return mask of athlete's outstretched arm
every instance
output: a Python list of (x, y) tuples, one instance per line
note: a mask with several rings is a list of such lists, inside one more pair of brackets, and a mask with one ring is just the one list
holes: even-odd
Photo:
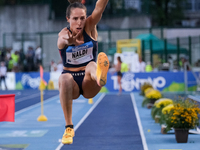
[(97, 0), (95, 8), (92, 13), (91, 16), (88, 17), (88, 22), (90, 27), (94, 27), (96, 24), (97, 26), (97, 24), (100, 20), (105, 9), (109, 0)]
[(64, 28), (59, 32), (58, 36), (57, 45), (59, 49), (63, 49), (66, 45), (76, 44), (80, 45), (78, 44), (83, 44), (83, 42), (78, 40), (77, 41), (77, 37), (78, 37), (80, 33), (76, 34), (78, 35), (73, 35), (69, 30), (68, 28)]

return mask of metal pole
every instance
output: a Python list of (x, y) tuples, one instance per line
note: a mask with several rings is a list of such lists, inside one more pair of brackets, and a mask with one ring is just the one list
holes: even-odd
[(161, 27), (161, 39), (165, 38), (163, 36), (163, 27)]
[(132, 39), (132, 30), (131, 29), (127, 30), (129, 31), (129, 39)]
[(152, 28), (149, 28), (149, 32), (151, 35), (152, 32)]
[(167, 46), (167, 39), (164, 39), (164, 50), (165, 54), (164, 52), (165, 56), (165, 64), (167, 61), (167, 57), (168, 53)]
[(189, 63), (192, 64), (191, 61), (191, 52), (192, 48), (191, 47), (192, 43), (190, 35), (188, 39), (189, 41)]
[(142, 50), (141, 48), (142, 52), (142, 58), (144, 62), (145, 60), (145, 42), (146, 41), (142, 40)]
[(150, 58), (151, 64), (153, 67), (153, 51), (152, 44), (152, 40), (150, 40)]
[(49, 0), (49, 15), (48, 19), (51, 20), (52, 18), (52, 14), (51, 16), (52, 12), (52, 0)]
[(41, 55), (41, 64), (43, 67), (43, 51), (44, 53), (43, 44), (43, 33), (41, 33), (39, 34), (40, 38), (40, 45), (42, 50)]
[[(122, 12), (126, 12), (125, 11), (125, 1), (123, 1), (122, 4)], [(124, 13), (123, 16), (127, 15)]]
[(177, 38), (177, 65), (178, 69), (180, 69), (180, 65), (179, 63), (180, 57), (179, 59), (180, 51), (180, 40), (181, 39)]
[(21, 39), (22, 44), (21, 42), (22, 46), (22, 52), (25, 53), (24, 50), (24, 38), (25, 34), (23, 33), (21, 34), (22, 40)]
[(108, 39), (109, 43), (109, 48), (111, 48), (111, 30), (108, 30), (108, 37), (109, 41)]
[(187, 73), (187, 63), (184, 63), (184, 76), (185, 90), (186, 94), (188, 91), (188, 83), (187, 78), (188, 80)]
[(5, 50), (6, 46), (6, 33), (3, 33), (3, 47)]

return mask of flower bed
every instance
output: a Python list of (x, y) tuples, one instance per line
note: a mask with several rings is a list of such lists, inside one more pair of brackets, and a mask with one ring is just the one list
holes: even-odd
[(161, 133), (166, 133), (173, 129), (174, 129), (175, 133), (176, 141), (179, 143), (186, 143), (188, 138), (188, 131), (191, 129), (197, 128), (199, 124), (200, 109), (196, 101), (195, 101), (191, 99), (184, 99), (180, 97), (179, 98), (178, 100), (174, 100), (166, 98), (162, 98), (162, 96), (161, 92), (157, 90), (150, 87), (144, 91), (144, 98), (142, 104), (143, 107), (149, 104), (150, 103), (152, 103), (151, 111), (151, 115), (153, 119), (154, 119), (156, 123), (160, 123), (161, 127)]

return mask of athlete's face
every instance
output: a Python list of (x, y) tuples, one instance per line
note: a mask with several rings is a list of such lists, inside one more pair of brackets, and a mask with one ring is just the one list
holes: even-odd
[(84, 9), (78, 8), (73, 8), (72, 10), (71, 8), (71, 13), (69, 18), (67, 18), (67, 20), (70, 24), (70, 29), (71, 29), (73, 33), (77, 34), (78, 32), (82, 32), (84, 28), (86, 20), (86, 11)]

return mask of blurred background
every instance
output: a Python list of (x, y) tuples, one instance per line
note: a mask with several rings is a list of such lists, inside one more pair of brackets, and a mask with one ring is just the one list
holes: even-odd
[[(98, 25), (98, 51), (107, 53), (110, 63), (110, 67), (107, 76), (107, 84), (101, 89), (100, 93), (108, 93), (106, 96), (98, 94), (94, 99), (94, 105), (82, 96), (74, 102), (75, 106), (73, 109), (75, 128), (79, 128), (79, 121), (88, 112), (93, 108), (97, 110), (93, 116), (80, 132), (85, 141), (81, 141), (78, 145), (84, 147), (88, 145), (95, 149), (96, 143), (91, 144), (91, 139), (85, 138), (90, 136), (100, 144), (97, 148), (111, 149), (111, 145), (116, 146), (112, 149), (129, 149), (122, 146), (136, 146), (140, 144), (139, 139), (139, 130), (144, 130), (148, 143), (149, 149), (164, 148), (173, 148), (198, 149), (199, 139), (195, 134), (188, 143), (188, 145), (175, 145), (171, 139), (172, 133), (165, 136), (159, 136), (160, 128), (156, 125), (154, 128), (151, 116), (146, 115), (150, 112), (139, 106), (142, 102), (143, 98), (139, 93), (145, 83), (149, 83), (153, 88), (162, 92), (163, 97), (175, 100), (180, 96), (188, 97), (200, 102), (200, 0), (110, 0)], [(13, 144), (19, 144), (28, 150), (45, 149), (52, 149), (58, 146), (65, 125), (59, 103), (58, 79), (63, 69), (61, 58), (57, 46), (58, 33), (65, 27), (69, 25), (66, 20), (65, 10), (69, 4), (67, 0), (0, 0), (0, 94), (15, 94), (16, 114), (17, 122), (10, 124), (1, 124), (0, 129), (0, 149), (9, 146), (13, 148)], [(45, 105), (45, 113), (50, 118), (48, 122), (43, 124), (36, 122), (36, 117), (39, 116), (40, 110), (39, 102), (43, 100), (44, 93), (44, 99), (49, 101)], [(97, 0), (83, 0), (82, 3), (86, 4), (88, 17), (94, 9)], [(120, 87), (116, 71), (117, 57), (120, 56), (122, 61), (121, 66), (122, 77)], [(103, 141), (109, 142), (103, 146), (97, 135), (103, 135), (105, 127), (107, 132)], [(143, 128), (137, 130), (137, 119), (141, 117)], [(103, 98), (106, 97), (103, 101), (98, 109), (95, 108)], [(139, 109), (139, 115), (135, 118), (128, 118), (134, 116)], [(102, 120), (103, 124), (97, 122), (99, 118)], [(110, 131), (113, 133), (112, 137), (108, 136)], [(129, 136), (131, 132), (134, 133), (133, 138)], [(125, 142), (118, 138), (122, 136)], [(86, 126), (94, 130), (85, 129)], [(38, 137), (32, 136), (35, 132)], [(83, 132), (82, 131), (88, 132), (89, 136)], [(41, 64), (44, 70), (40, 69)], [(73, 143), (76, 149), (77, 144)], [(91, 136), (92, 132), (96, 134)], [(77, 139), (83, 139), (77, 136)], [(121, 95), (120, 90), (124, 93)], [(95, 128), (90, 125), (94, 124)], [(129, 121), (133, 121), (134, 125)], [(129, 140), (134, 139), (134, 142)], [(130, 97), (127, 95), (131, 93)]]
[[(99, 51), (103, 51), (108, 54), (112, 64), (114, 55), (117, 51), (117, 41), (123, 39), (140, 39), (140, 49), (137, 49), (145, 62), (151, 62), (153, 68), (158, 68), (159, 65), (163, 63), (167, 63), (169, 58), (172, 58), (175, 69), (180, 69), (181, 59), (184, 58), (193, 66), (200, 66), (200, 1), (198, 0), (114, 0), (110, 0), (101, 20), (98, 25), (99, 37)], [(1, 61), (5, 61), (9, 71), (22, 72), (38, 71), (38, 64), (41, 62), (46, 72), (51, 70), (52, 63), (59, 64), (61, 59), (60, 58), (57, 47), (57, 41), (58, 33), (62, 28), (67, 26), (68, 24), (65, 18), (65, 13), (66, 9), (69, 4), (67, 0), (0, 0), (0, 47)], [(96, 0), (85, 0), (84, 2), (88, 10), (88, 15), (90, 15), (95, 6)], [(129, 43), (133, 43), (133, 41), (129, 41)]]

